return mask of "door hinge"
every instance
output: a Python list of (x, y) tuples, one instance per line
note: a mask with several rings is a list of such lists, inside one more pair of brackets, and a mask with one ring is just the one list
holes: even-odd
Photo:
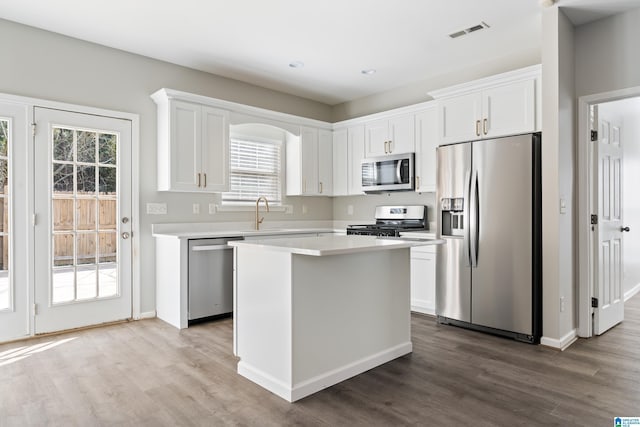
[(38, 314), (37, 306), (38, 305), (34, 303), (33, 306), (33, 314), (36, 315)]
[(591, 302), (591, 307), (594, 308), (598, 308), (598, 299), (592, 297)]
[(596, 130), (591, 130), (590, 134), (591, 140), (592, 141), (597, 141), (598, 139), (598, 131)]
[(590, 221), (591, 225), (597, 225), (598, 223), (598, 215), (596, 214), (592, 214), (590, 218), (591, 218)]
[(32, 136), (35, 137), (36, 135), (36, 124), (35, 122), (31, 124), (32, 126)]

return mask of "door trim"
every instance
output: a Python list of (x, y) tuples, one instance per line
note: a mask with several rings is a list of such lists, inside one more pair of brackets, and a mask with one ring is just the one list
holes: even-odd
[(587, 338), (593, 336), (591, 297), (593, 297), (594, 279), (592, 272), (594, 264), (592, 246), (590, 216), (592, 208), (593, 175), (594, 171), (592, 166), (590, 150), (590, 108), (596, 104), (640, 96), (640, 86), (578, 97), (578, 139), (577, 143), (578, 165), (577, 175), (578, 199), (578, 227), (577, 231), (578, 253), (578, 262), (576, 267), (579, 281), (577, 286), (578, 336)]
[[(86, 106), (4, 93), (0, 93), (0, 100), (6, 101), (26, 106), (28, 110), (29, 143), (28, 148), (28, 164), (33, 166), (35, 158), (35, 141), (30, 129), (34, 119), (34, 107), (40, 107), (122, 119), (131, 121), (131, 156), (132, 168), (131, 183), (132, 213), (132, 229), (133, 233), (132, 246), (132, 318), (136, 320), (155, 316), (155, 311), (151, 313), (141, 313), (141, 304), (140, 233), (139, 171), (140, 133), (140, 115), (138, 114)], [(33, 337), (35, 330), (33, 307), (35, 301), (34, 264), (34, 249), (35, 235), (33, 223), (28, 227), (29, 255), (28, 277), (29, 297), (29, 334)], [(28, 190), (31, 195), (35, 191), (33, 177), (28, 177)], [(34, 214), (34, 198), (30, 197), (28, 203), (29, 216)]]

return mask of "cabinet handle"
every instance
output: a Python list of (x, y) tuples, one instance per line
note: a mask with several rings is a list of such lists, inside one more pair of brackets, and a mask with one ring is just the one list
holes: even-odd
[(476, 123), (476, 135), (479, 136), (481, 135), (480, 130), (480, 120), (477, 120)]
[(385, 154), (388, 154), (387, 146), (387, 142), (389, 141), (384, 141), (384, 148)]
[(392, 152), (392, 141), (388, 141), (389, 153), (390, 155)]
[(307, 180), (305, 177), (303, 180), (303, 194), (306, 193), (307, 181)]
[(420, 185), (420, 177), (418, 176), (417, 175), (415, 180), (416, 190), (419, 189)]
[(201, 187), (201, 173), (197, 173), (197, 186), (200, 187)]
[(207, 175), (206, 173), (202, 174), (204, 175), (204, 183), (203, 187), (205, 187), (206, 189), (207, 185)]
[(323, 184), (321, 181), (319, 184), (319, 192), (320, 194), (323, 193)]
[(483, 131), (484, 135), (487, 135), (488, 131), (487, 130), (487, 125), (488, 119), (486, 118), (484, 119), (483, 120)]

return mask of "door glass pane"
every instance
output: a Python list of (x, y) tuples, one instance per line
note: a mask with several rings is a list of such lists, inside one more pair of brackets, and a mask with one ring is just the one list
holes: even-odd
[(8, 155), (9, 133), (9, 121), (0, 119), (0, 310), (10, 309), (12, 305), (11, 300), (12, 297), (9, 279), (9, 215), (9, 174)]
[(92, 129), (54, 128), (53, 141), (52, 209), (53, 213), (53, 288), (51, 294), (53, 303), (68, 302), (114, 296), (119, 294), (117, 278), (118, 209), (116, 180), (117, 174), (117, 148), (118, 136), (114, 134), (101, 134)]

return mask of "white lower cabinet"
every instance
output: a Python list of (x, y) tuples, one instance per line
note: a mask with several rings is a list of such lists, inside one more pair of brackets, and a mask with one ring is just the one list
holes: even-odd
[(411, 288), (411, 311), (432, 315), (435, 315), (435, 305), (436, 297), (435, 293), (436, 271), (436, 246), (411, 247), (411, 255), (410, 260), (411, 270), (410, 274)]

